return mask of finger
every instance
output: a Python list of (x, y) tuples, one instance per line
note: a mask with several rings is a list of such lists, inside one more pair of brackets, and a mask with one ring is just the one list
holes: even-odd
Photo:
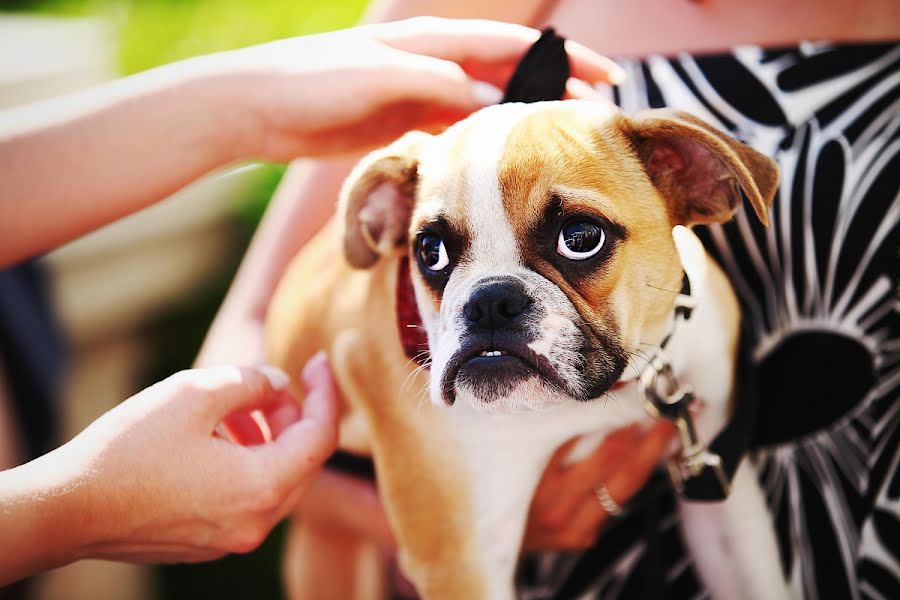
[(428, 17), (417, 17), (402, 21), (376, 26), (376, 37), (386, 44), (404, 51), (451, 60), (457, 63), (470, 60), (489, 63), (517, 59), (537, 40), (541, 33), (527, 26), (477, 19), (444, 19)]
[(548, 469), (539, 485), (532, 503), (532, 513), (536, 519), (551, 529), (569, 523), (579, 509), (591, 496), (598, 481), (602, 481), (625, 457), (637, 439), (639, 429), (635, 426), (623, 428), (612, 433), (589, 455), (582, 460), (566, 465), (565, 461), (573, 447), (581, 438), (575, 438), (568, 442), (555, 453), (554, 458), (558, 461), (553, 471)]
[(302, 371), (302, 379), (306, 394), (302, 412), (302, 420), (315, 420), (325, 424), (333, 425), (336, 431), (341, 395), (329, 364), (326, 354), (320, 351), (309, 360)]
[(673, 425), (667, 421), (659, 421), (646, 432), (642, 436), (635, 447), (635, 451), (630, 454), (625, 462), (615, 470), (606, 483), (607, 490), (614, 501), (620, 504), (626, 501), (643, 486), (650, 474), (663, 457), (672, 439), (675, 429)]
[(515, 71), (516, 64), (513, 60), (500, 63), (482, 63), (470, 61), (460, 63), (464, 71), (473, 79), (489, 83), (499, 88), (505, 88)]
[(397, 52), (396, 57), (397, 68), (385, 70), (379, 78), (379, 84), (382, 88), (382, 97), (384, 103), (402, 100), (406, 102), (415, 101), (439, 104), (471, 111), (489, 105), (498, 103), (502, 98), (502, 92), (493, 85), (470, 78), (458, 63), (428, 56)]
[(258, 445), (270, 440), (260, 426), (252, 411), (240, 411), (225, 417), (216, 429), (216, 433), (229, 440), (237, 444), (245, 446)]
[(636, 424), (615, 430), (605, 438), (591, 454), (571, 466), (571, 474), (574, 479), (579, 479), (584, 482), (583, 489), (590, 490), (595, 486), (597, 481), (603, 481), (610, 472), (619, 466), (628, 455), (633, 452), (641, 437), (640, 426)]
[(563, 99), (573, 99), (588, 100), (607, 103), (614, 108), (614, 104), (610, 101), (609, 93), (604, 93), (582, 80), (574, 78), (569, 78), (566, 85), (566, 92)]
[(286, 427), (272, 443), (257, 447), (255, 451), (282, 490), (291, 490), (313, 474), (333, 451), (337, 444), (339, 393), (324, 354), (320, 353), (308, 362), (303, 373), (303, 381), (307, 388), (301, 419)]
[[(538, 31), (527, 26), (483, 20), (449, 20), (424, 17), (391, 24), (378, 37), (387, 44), (406, 51), (451, 60), (458, 63), (466, 61), (489, 63), (507, 61), (517, 61), (540, 36)], [(566, 41), (566, 50), (569, 57), (572, 76), (591, 82), (619, 83), (624, 79), (625, 71), (613, 61), (575, 42)]]
[(264, 365), (256, 367), (244, 367), (224, 366), (190, 370), (175, 376), (179, 378), (193, 390), (201, 391), (207, 417), (215, 427), (227, 414), (243, 410), (250, 410), (272, 404), (280, 399), (289, 382), (288, 376), (281, 370), (271, 366)]
[(548, 534), (560, 528), (569, 518), (579, 495), (571, 486), (567, 486), (561, 477), (566, 471), (566, 461), (571, 451), (581, 437), (577, 436), (560, 445), (549, 460), (531, 500), (524, 543), (526, 547), (539, 548), (544, 544)]
[(546, 471), (550, 471), (561, 470), (568, 467), (567, 459), (571, 451), (581, 438), (577, 436), (570, 439), (557, 448), (557, 449), (551, 457), (545, 470)]
[(581, 540), (588, 546), (593, 545), (603, 524), (608, 520), (609, 516), (606, 512), (599, 504), (593, 494), (590, 497), (585, 499), (575, 513), (566, 531), (568, 537), (570, 537)]
[(298, 403), (289, 394), (285, 394), (287, 401), (278, 403), (267, 407), (262, 411), (270, 431), (272, 439), (279, 437), (287, 427), (296, 422), (302, 417), (302, 410)]
[(570, 61), (571, 76), (591, 83), (608, 83), (614, 85), (622, 84), (626, 78), (626, 71), (613, 60), (598, 54), (585, 46), (571, 40), (566, 40), (565, 48)]
[(278, 399), (271, 404), (251, 411), (238, 411), (227, 416), (220, 424), (216, 432), (233, 442), (246, 446), (262, 444), (271, 441), (277, 437), (291, 424), (301, 418), (301, 411), (300, 407), (292, 395), (285, 391), (281, 391)]

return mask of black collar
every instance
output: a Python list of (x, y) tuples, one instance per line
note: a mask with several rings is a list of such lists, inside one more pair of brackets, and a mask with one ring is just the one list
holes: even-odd
[(735, 408), (731, 418), (708, 446), (704, 447), (698, 440), (689, 407), (694, 398), (692, 388), (676, 379), (667, 355), (667, 348), (680, 322), (690, 320), (695, 304), (691, 291), (690, 279), (685, 271), (681, 290), (675, 304), (673, 325), (660, 344), (660, 349), (648, 359), (648, 365), (642, 371), (638, 381), (646, 397), (645, 407), (652, 416), (669, 420), (677, 425), (681, 442), (681, 455), (668, 463), (668, 471), (673, 484), (682, 497), (692, 500), (723, 500), (729, 495), (731, 482), (741, 460), (749, 447), (755, 427), (758, 402), (758, 396), (751, 386), (755, 384), (747, 343), (748, 338), (746, 328), (742, 326), (738, 360), (735, 366)]

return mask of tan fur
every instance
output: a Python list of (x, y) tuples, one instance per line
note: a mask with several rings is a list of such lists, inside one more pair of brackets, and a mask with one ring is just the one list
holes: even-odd
[[(359, 451), (370, 449), (376, 464), (379, 489), (400, 547), (402, 566), (426, 599), (484, 598), (485, 581), (470, 534), (476, 526), (469, 491), (478, 484), (456, 455), (458, 440), (447, 418), (427, 399), (427, 372), (415, 371), (400, 347), (395, 320), (396, 258), (425, 217), (440, 213), (463, 232), (468, 227), (466, 189), (454, 175), (466, 165), (460, 154), (471, 125), (467, 120), (431, 140), (417, 134), (372, 155), (351, 177), (344, 189), (344, 240), (338, 227), (332, 223), (300, 254), (284, 276), (268, 315), (271, 361), (295, 375), (320, 347), (328, 352), (340, 386), (357, 427), (354, 440), (347, 426), (342, 433), (342, 446)], [(653, 150), (643, 141), (678, 130), (737, 164), (735, 179), (747, 192), (759, 213), (768, 209), (774, 189), (771, 165), (721, 139), (687, 118), (649, 115), (632, 120), (614, 115), (597, 123), (562, 105), (535, 113), (513, 126), (497, 171), (504, 206), (527, 266), (554, 282), (591, 325), (616, 334), (628, 349), (661, 336), (681, 280), (681, 269), (670, 228), (693, 210), (674, 206), (668, 181), (653, 185), (642, 163)], [(528, 245), (528, 234), (555, 193), (565, 207), (598, 214), (626, 229), (627, 235), (599, 274), (574, 285)], [(386, 182), (397, 186), (400, 210), (386, 216), (383, 207), (370, 212), (375, 221), (363, 218), (373, 191)], [(323, 598), (313, 580), (289, 576), (291, 598)], [(319, 531), (294, 525), (292, 548), (314, 548)], [(442, 177), (423, 172), (417, 156), (427, 150), (446, 160), (428, 163), (445, 169)], [(371, 591), (349, 584), (341, 590), (341, 598), (368, 598)], [(380, 559), (362, 550), (348, 554), (348, 565), (364, 556), (370, 570)], [(724, 297), (731, 297), (724, 276), (715, 268), (713, 278)], [(342, 242), (351, 262), (369, 270), (353, 270), (342, 258)], [(732, 300), (725, 312), (737, 323), (737, 307)], [(368, 425), (368, 440), (358, 435), (360, 419)], [(397, 222), (412, 218), (402, 236), (398, 234)], [(287, 556), (288, 566), (309, 556)], [(364, 540), (350, 540), (347, 547), (368, 544)], [(716, 206), (720, 217), (734, 208)], [(431, 293), (437, 310), (441, 297)], [(414, 279), (423, 286), (413, 264)]]
[[(541, 218), (551, 195), (558, 195), (569, 212), (597, 214), (627, 228), (628, 238), (602, 272), (586, 286), (577, 288), (544, 261), (523, 248), (539, 271), (563, 290), (582, 316), (607, 329), (625, 328), (620, 332), (623, 341), (634, 340), (661, 327), (670, 310), (670, 305), (659, 298), (681, 288), (681, 271), (671, 234), (672, 224), (666, 211), (666, 203), (641, 170), (635, 168), (635, 157), (622, 133), (619, 118), (608, 120), (598, 128), (596, 124), (560, 107), (559, 110), (541, 112), (525, 119), (510, 134), (508, 153), (499, 170), (504, 202), (518, 239), (525, 239), (530, 228)], [(572, 190), (588, 192), (589, 196), (573, 194)], [(601, 307), (618, 307), (618, 312)]]
[[(414, 559), (403, 566), (428, 598), (480, 598), (480, 580), (449, 576), (468, 570), (469, 553), (465, 536), (469, 504), (466, 500), (465, 474), (455, 471), (452, 459), (455, 442), (450, 429), (424, 396), (425, 373), (414, 374), (400, 346), (396, 331), (394, 303), (397, 261), (385, 259), (369, 271), (353, 270), (344, 262), (336, 226), (332, 222), (307, 247), (289, 268), (269, 310), (269, 349), (272, 362), (292, 374), (299, 374), (306, 361), (321, 347), (327, 351), (349, 410), (360, 412), (370, 427), (369, 441), (376, 464), (380, 494), (399, 543)], [(304, 571), (308, 578), (290, 577), (292, 598), (331, 598), (318, 580), (330, 574)], [(317, 546), (314, 539), (328, 534), (295, 525), (289, 536), (301, 538), (292, 542), (298, 553), (288, 553), (286, 570), (291, 571), (293, 563), (310, 559), (298, 550)], [(361, 560), (371, 566), (372, 554), (363, 552), (346, 556), (349, 563)], [(419, 573), (422, 564), (448, 565), (444, 576), (436, 570)], [(367, 598), (370, 590), (354, 589), (345, 598)], [(293, 390), (302, 398), (299, 385)], [(323, 540), (326, 548), (334, 542)]]

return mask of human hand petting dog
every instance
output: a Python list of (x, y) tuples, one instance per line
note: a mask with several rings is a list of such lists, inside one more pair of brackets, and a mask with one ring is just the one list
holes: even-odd
[[(108, 412), (67, 444), (25, 465), (0, 473), (0, 539), (17, 540), (16, 549), (0, 560), (0, 585), (53, 566), (88, 557), (152, 563), (212, 560), (230, 552), (248, 552), (260, 544), (272, 527), (291, 510), (319, 472), (320, 465), (334, 449), (337, 439), (337, 391), (323, 356), (311, 359), (302, 376), (308, 391), (302, 412), (287, 390), (288, 375), (272, 367), (220, 367), (183, 371), (149, 387)], [(214, 434), (218, 424), (231, 412), (256, 408), (265, 412), (273, 438), (270, 443), (249, 447), (237, 445)]]
[[(411, 129), (438, 130), (478, 109), (497, 102), (521, 55), (539, 36), (535, 30), (523, 26), (487, 21), (463, 21), (421, 17), (399, 22), (366, 26), (338, 32), (281, 41), (238, 51), (242, 60), (223, 55), (223, 62), (244, 65), (236, 70), (249, 107), (245, 114), (255, 117), (257, 126), (248, 151), (280, 161), (294, 157), (348, 152), (384, 145)], [(619, 82), (624, 76), (620, 66), (571, 41), (567, 45), (574, 81), (595, 83)]]
[[(513, 72), (517, 60), (540, 35), (534, 28), (487, 21), (421, 18), (296, 38), (186, 60), (123, 79), (75, 95), (0, 113), (0, 200), (6, 217), (0, 222), (0, 266), (48, 249), (161, 199), (213, 169), (249, 159), (287, 160), (300, 156), (321, 156), (357, 152), (390, 142), (409, 129), (436, 130), (502, 97), (499, 89)], [(618, 81), (623, 73), (613, 62), (571, 42), (567, 44), (574, 77), (592, 83)]]

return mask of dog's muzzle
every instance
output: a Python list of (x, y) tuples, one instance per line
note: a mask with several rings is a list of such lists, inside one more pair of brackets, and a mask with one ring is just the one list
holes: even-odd
[(533, 351), (528, 345), (537, 340), (539, 333), (536, 325), (544, 312), (527, 292), (523, 283), (514, 277), (487, 280), (476, 287), (462, 309), (464, 332), (459, 349), (449, 361), (444, 371), (442, 382), (443, 397), (448, 404), (454, 404), (458, 387), (463, 387), (470, 391), (482, 402), (487, 404), (508, 395), (521, 383), (531, 378), (539, 378), (554, 388), (564, 389), (564, 383), (547, 358)]

